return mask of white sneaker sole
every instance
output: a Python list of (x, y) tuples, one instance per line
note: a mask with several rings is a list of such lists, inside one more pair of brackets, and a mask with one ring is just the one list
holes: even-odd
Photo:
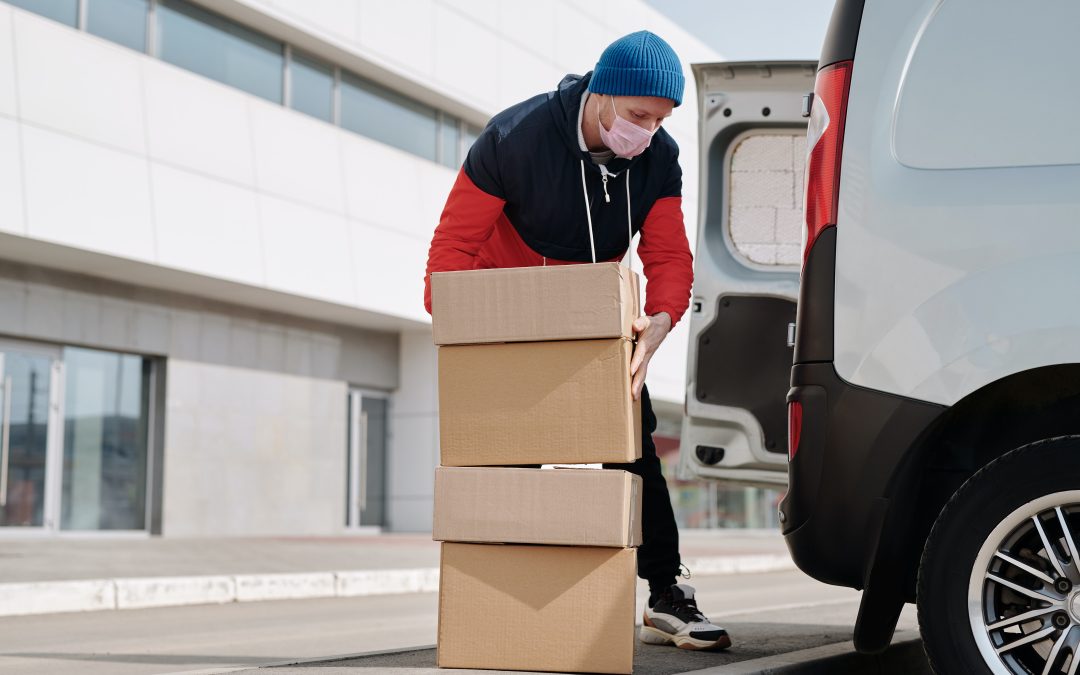
[(729, 635), (724, 635), (716, 640), (701, 640), (685, 635), (672, 635), (650, 626), (643, 625), (639, 632), (639, 640), (645, 644), (662, 645), (674, 644), (677, 648), (691, 650), (722, 650), (731, 647), (731, 641)]

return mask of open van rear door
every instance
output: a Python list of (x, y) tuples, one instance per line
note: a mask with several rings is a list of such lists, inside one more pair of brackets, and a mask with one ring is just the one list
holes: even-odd
[(803, 95), (813, 91), (816, 61), (694, 64), (699, 106), (700, 199), (695, 261), (695, 283), (690, 314), (686, 406), (681, 435), (679, 473), (682, 479), (705, 478), (765, 486), (785, 485), (787, 478), (787, 416), (785, 399), (789, 386), (804, 225), (802, 209), (806, 122), (802, 115)]

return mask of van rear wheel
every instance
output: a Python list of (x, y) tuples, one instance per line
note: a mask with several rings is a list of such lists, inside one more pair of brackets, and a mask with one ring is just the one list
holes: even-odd
[(1072, 436), (1045, 440), (1013, 450), (981, 469), (956, 492), (937, 520), (926, 543), (920, 565), (917, 595), (920, 628), (930, 662), (939, 675), (978, 673), (1056, 675), (1080, 675), (1080, 489), (1080, 437)]

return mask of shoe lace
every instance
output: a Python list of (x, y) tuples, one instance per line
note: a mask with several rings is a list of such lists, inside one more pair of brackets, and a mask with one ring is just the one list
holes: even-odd
[(706, 621), (708, 620), (699, 609), (694, 598), (690, 597), (691, 598), (672, 599), (671, 603), (673, 607), (692, 616), (699, 621)]

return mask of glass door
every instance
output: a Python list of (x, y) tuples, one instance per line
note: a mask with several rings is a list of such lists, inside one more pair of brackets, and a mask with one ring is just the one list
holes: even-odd
[(152, 361), (141, 356), (81, 348), (67, 347), (63, 350), (64, 382), (62, 474), (59, 519), (61, 530), (95, 531), (118, 530), (123, 531), (146, 530), (147, 478), (150, 460), (148, 450)]
[(58, 497), (55, 488), (58, 476), (59, 424), (59, 387), (61, 366), (58, 350), (49, 347), (0, 342), (0, 531), (42, 531), (56, 529)]
[(386, 395), (354, 390), (349, 392), (347, 413), (348, 417), (346, 526), (352, 528), (380, 528), (385, 525), (386, 497), (386, 464), (388, 413), (389, 401)]

